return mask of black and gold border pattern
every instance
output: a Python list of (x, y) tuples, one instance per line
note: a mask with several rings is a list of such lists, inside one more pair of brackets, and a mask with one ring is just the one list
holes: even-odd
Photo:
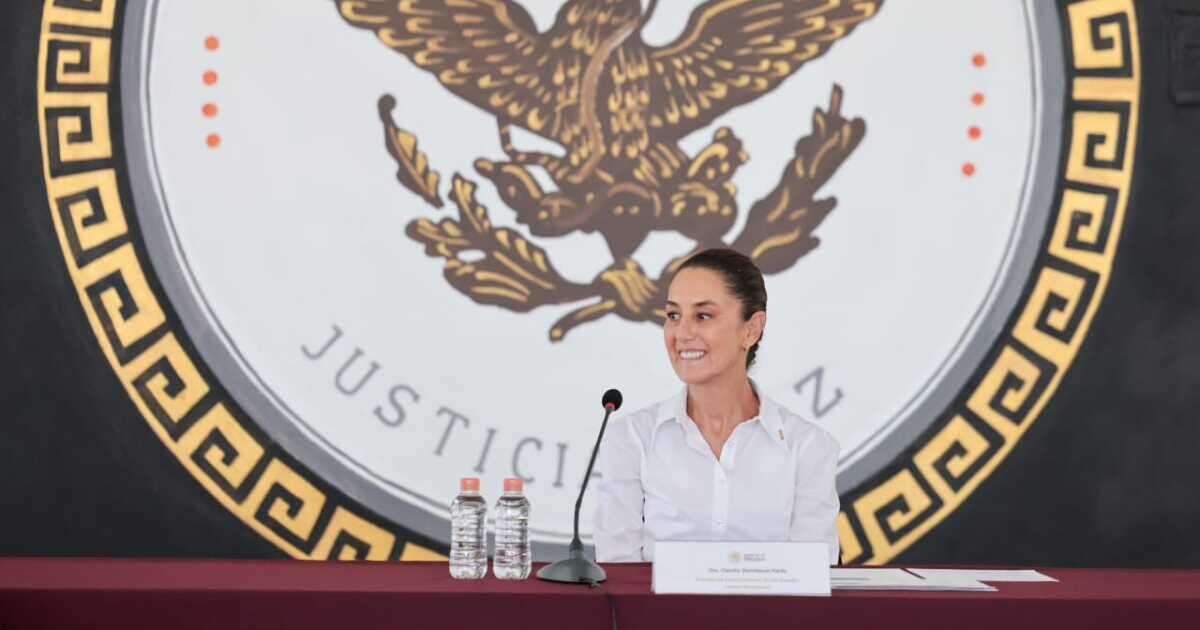
[(49, 0), (45, 1), (39, 52), (38, 103), (44, 174), (52, 216), (68, 269), (96, 338), (135, 406), (167, 447), (212, 496), (262, 536), (293, 557), (309, 559), (429, 559), (441, 557), (430, 550), (404, 540), (408, 536), (381, 517), (348, 500), (272, 442), (240, 409), (202, 364), (156, 283), (147, 256), (129, 227), (135, 220), (122, 179), (126, 176), (118, 144), (119, 90), (116, 65), (121, 3), (117, 0)]
[[(120, 0), (46, 0), (40, 40), (38, 83), (39, 122), (49, 206), (68, 269), (99, 345), (133, 402), (163, 443), (212, 496), (259, 534), (293, 557), (312, 559), (429, 559), (438, 555), (406, 540), (405, 531), (341, 494), (270, 440), (239, 408), (203, 364), (153, 276), (147, 256), (130, 227), (134, 222), (118, 144), (117, 28), (122, 6)], [(896, 557), (953, 512), (999, 465), (1042, 411), (1071, 365), (1104, 295), (1121, 231), (1132, 179), (1140, 96), (1140, 54), (1133, 0), (1080, 0), (1063, 8), (1068, 93), (1058, 191), (1043, 247), (1024, 294), (1006, 329), (967, 387), (925, 435), (889, 467), (844, 497), (838, 521), (844, 563), (883, 563)]]
[(844, 512), (838, 517), (844, 563), (880, 563), (890, 561), (946, 518), (998, 467), (1046, 406), (1075, 358), (1105, 292), (1117, 248), (1132, 181), (1138, 123), (1141, 65), (1134, 0), (1083, 0), (1067, 4), (1062, 11), (1067, 83), (1063, 144), (1055, 201), (1044, 242), (1022, 297), (1001, 336), (966, 387), (932, 427), (895, 462), (843, 499)]

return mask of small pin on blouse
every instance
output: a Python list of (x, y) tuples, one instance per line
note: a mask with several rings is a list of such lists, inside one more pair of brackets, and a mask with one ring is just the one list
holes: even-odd
[(780, 440), (784, 440), (784, 435), (781, 429), (778, 432)]

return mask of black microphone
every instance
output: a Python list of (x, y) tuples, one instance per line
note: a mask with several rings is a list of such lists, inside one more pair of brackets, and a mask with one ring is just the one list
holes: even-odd
[(622, 395), (617, 389), (609, 389), (603, 394), (602, 403), (605, 411), (599, 434), (595, 443), (577, 500), (575, 504), (573, 538), (568, 549), (568, 558), (548, 565), (538, 571), (537, 577), (543, 580), (556, 582), (593, 584), (606, 581), (606, 573), (599, 565), (585, 557), (582, 542), (579, 535), (579, 517), (583, 499), (606, 427), (610, 415), (622, 405)]

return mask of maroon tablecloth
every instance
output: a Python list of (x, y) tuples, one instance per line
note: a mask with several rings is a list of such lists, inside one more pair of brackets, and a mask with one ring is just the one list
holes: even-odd
[(332, 628), (339, 630), (378, 628), (555, 628), (686, 629), (879, 628), (1030, 629), (1037, 628), (1200, 628), (1200, 571), (1042, 569), (1060, 582), (995, 584), (999, 590), (993, 593), (836, 591), (830, 598), (669, 596), (650, 594), (648, 565), (606, 565), (610, 581), (598, 587), (559, 585), (537, 581), (507, 582), (490, 577), (481, 581), (450, 580), (444, 563), (313, 563), (293, 561), (149, 560), (0, 558), (0, 628), (164, 628), (175, 630), (198, 628)]

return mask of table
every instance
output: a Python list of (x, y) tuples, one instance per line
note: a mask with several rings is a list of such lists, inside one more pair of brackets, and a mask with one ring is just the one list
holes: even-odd
[(444, 563), (325, 563), (285, 561), (0, 558), (0, 628), (166, 628), (173, 630), (200, 628), (332, 628), (339, 630), (386, 628), (467, 628), (489, 630), (504, 628), (636, 629), (781, 628), (991, 629), (1080, 628), (1200, 628), (1200, 571), (1041, 569), (1059, 583), (998, 583), (994, 593), (836, 591), (830, 598), (653, 595), (650, 591), (650, 567), (644, 564), (606, 565), (610, 581), (596, 588), (530, 581), (452, 581)]

